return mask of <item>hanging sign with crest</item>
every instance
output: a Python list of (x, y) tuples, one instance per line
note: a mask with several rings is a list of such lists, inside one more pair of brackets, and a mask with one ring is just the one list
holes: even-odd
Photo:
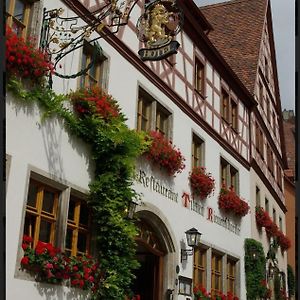
[(140, 57), (143, 61), (150, 60), (154, 61), (163, 59), (177, 53), (177, 50), (180, 45), (174, 38), (181, 30), (183, 22), (183, 14), (176, 4), (176, 0), (153, 0), (146, 4), (145, 5), (145, 13), (138, 19), (137, 26), (137, 32), (139, 40), (146, 46), (138, 51)]

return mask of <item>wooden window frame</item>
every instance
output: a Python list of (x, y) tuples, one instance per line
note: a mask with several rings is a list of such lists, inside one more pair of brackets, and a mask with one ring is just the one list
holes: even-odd
[[(211, 264), (211, 294), (212, 296), (216, 296), (219, 292), (223, 292), (223, 256), (220, 254), (213, 252), (212, 251)], [(219, 287), (221, 288), (217, 290), (216, 286), (216, 276), (217, 278)], [(216, 267), (216, 259), (218, 259), (218, 270)]]
[(221, 113), (222, 119), (228, 123), (230, 123), (229, 117), (230, 115), (230, 99), (229, 94), (222, 86), (221, 91)]
[(270, 206), (269, 201), (266, 197), (265, 199), (265, 211), (269, 213), (269, 204)]
[(25, 0), (19, 0), (24, 3), (24, 8), (23, 21), (19, 21), (18, 19), (13, 16), (16, 3), (16, 0), (9, 0), (9, 7), (6, 7), (6, 23), (9, 27), (13, 28), (13, 23), (17, 23), (18, 28), (21, 28), (21, 32), (20, 36), (25, 39), (26, 39), (28, 32), (29, 23), (30, 19), (31, 7), (32, 6), (30, 2)]
[[(101, 57), (97, 57), (97, 59), (94, 66), (92, 66), (86, 73), (79, 77), (79, 87), (81, 88), (94, 86), (98, 86), (102, 88), (104, 88), (104, 74), (105, 70), (104, 69), (104, 65), (106, 58), (106, 57), (102, 55)], [(82, 70), (88, 66), (92, 60), (94, 48), (95, 46), (92, 45), (87, 41), (85, 39), (82, 51), (82, 55), (80, 67)], [(94, 67), (95, 69), (95, 76), (91, 75), (91, 71)], [(84, 60), (84, 55), (85, 57), (85, 64), (83, 64)], [(93, 82), (93, 84), (90, 83)]]
[[(226, 269), (227, 277), (226, 275), (227, 283), (227, 292), (229, 292), (230, 291), (234, 296), (236, 293), (236, 276), (237, 278), (236, 269), (236, 263), (238, 263), (234, 260), (229, 258), (227, 258), (227, 271)], [(233, 290), (231, 290), (230, 286), (230, 282), (233, 282)], [(230, 265), (231, 265), (233, 271), (233, 275), (231, 272), (230, 274)]]
[[(146, 130), (147, 131), (155, 130), (160, 132), (162, 134), (168, 139), (172, 139), (171, 138), (172, 114), (167, 108), (146, 92), (143, 88), (139, 87), (138, 95), (137, 116), (137, 131), (142, 131), (142, 117), (143, 119), (142, 110), (144, 106), (147, 105), (149, 109), (148, 112), (148, 116), (146, 116), (148, 123)], [(162, 119), (164, 124), (162, 126)]]
[[(72, 239), (72, 248), (69, 252), (73, 256), (85, 254), (90, 254), (91, 246), (91, 211), (88, 212), (88, 225), (84, 226), (79, 223), (79, 212), (80, 208), (79, 203), (86, 201), (82, 193), (74, 190), (67, 199), (62, 197), (63, 190), (68, 188), (64, 186), (58, 187), (60, 183), (50, 183), (47, 178), (43, 178), (38, 175), (30, 176), (27, 195), (27, 201), (26, 199), (23, 233), (32, 237), (33, 241), (30, 246), (34, 248), (39, 240), (41, 240), (40, 235), (40, 231), (41, 221), (44, 220), (51, 224), (49, 236), (49, 240), (44, 241), (62, 249), (68, 251), (65, 243), (67, 236), (67, 230), (71, 227), (74, 231)], [(45, 190), (54, 194), (53, 208), (51, 213), (43, 210), (44, 196)], [(84, 253), (77, 250), (78, 231), (87, 233), (86, 250)], [(67, 202), (70, 203), (72, 196), (77, 201), (74, 213), (74, 221), (68, 219), (69, 210)], [(36, 191), (34, 199), (35, 203), (33, 207), (28, 201), (31, 187), (35, 187)], [(35, 218), (33, 223), (30, 222), (31, 218)], [(27, 219), (29, 222), (27, 225)]]
[[(205, 287), (206, 287), (207, 279), (207, 249), (202, 247), (196, 247), (194, 251), (193, 260), (193, 284), (194, 286), (200, 284)], [(200, 282), (198, 274), (198, 272), (201, 272), (203, 276), (202, 277), (202, 282)], [(202, 256), (202, 265), (199, 264), (199, 257), (200, 253)]]
[(256, 207), (260, 207), (261, 205), (261, 203), (260, 190), (258, 186), (256, 186)]
[[(71, 194), (69, 201), (69, 205), (71, 201), (71, 200), (75, 202), (74, 215), (74, 219), (72, 220), (67, 217), (67, 230), (69, 229), (73, 231), (72, 236), (71, 249), (67, 249), (65, 246), (65, 250), (69, 251), (70, 252), (72, 256), (84, 255), (85, 254), (90, 254), (90, 249), (91, 237), (89, 229), (91, 228), (91, 212), (89, 212), (88, 220), (88, 224), (84, 225), (80, 223), (80, 215), (82, 203), (86, 202), (86, 200), (82, 199)], [(85, 252), (80, 252), (78, 249), (78, 233), (85, 233), (87, 237), (86, 244), (86, 248)], [(68, 208), (68, 212), (69, 214), (69, 210)], [(67, 237), (67, 232), (66, 235)]]
[(232, 186), (237, 194), (239, 194), (239, 171), (226, 160), (222, 157), (221, 156), (220, 163), (220, 177), (221, 189), (224, 184), (226, 188), (230, 188)]
[[(48, 242), (54, 244), (55, 242), (55, 233), (58, 220), (58, 210), (59, 194), (60, 194), (59, 190), (53, 188), (47, 185), (37, 181), (31, 178), (29, 183), (28, 196), (29, 194), (30, 185), (34, 185), (37, 189), (36, 200), (35, 198), (36, 203), (35, 207), (28, 205), (28, 199), (27, 197), (25, 216), (25, 221), (28, 216), (32, 216), (37, 219), (35, 219), (34, 229), (30, 227), (33, 225), (30, 225), (29, 230), (26, 234), (33, 238), (33, 246), (34, 248), (39, 240), (41, 221), (45, 220), (51, 223), (50, 238)], [(53, 213), (46, 212), (42, 210), (44, 201), (44, 191), (49, 191), (54, 193)], [(25, 223), (24, 225), (24, 231), (25, 229)]]
[(205, 63), (204, 63), (197, 57), (195, 57), (195, 64), (194, 83), (194, 87), (197, 92), (204, 98), (205, 92)]
[[(137, 131), (139, 131), (143, 130), (142, 125), (144, 120), (146, 125), (145, 131), (147, 131), (151, 130), (151, 126), (152, 120), (151, 116), (152, 114), (152, 101), (148, 99), (144, 96), (143, 95), (139, 95), (138, 100), (137, 123)], [(147, 113), (143, 114), (143, 110), (147, 111), (145, 112)]]
[(203, 140), (195, 134), (193, 132), (192, 137), (192, 154), (191, 159), (192, 165), (192, 169), (196, 167), (200, 167), (204, 166), (204, 145), (205, 145)]
[(232, 129), (238, 132), (238, 103), (234, 100), (231, 97), (230, 102), (230, 123), (232, 127)]

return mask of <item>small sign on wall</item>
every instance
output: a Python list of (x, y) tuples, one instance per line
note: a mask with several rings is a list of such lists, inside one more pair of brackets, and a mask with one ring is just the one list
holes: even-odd
[(187, 296), (191, 296), (192, 294), (192, 279), (187, 277), (179, 276), (179, 294)]

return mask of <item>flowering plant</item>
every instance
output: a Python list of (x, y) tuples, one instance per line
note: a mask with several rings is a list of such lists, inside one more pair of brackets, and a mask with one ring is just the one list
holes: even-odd
[(70, 278), (70, 285), (76, 287), (83, 289), (89, 289), (93, 292), (97, 288), (100, 274), (99, 271), (99, 265), (91, 256), (73, 257), (75, 256), (69, 257), (62, 253), (59, 248), (55, 248), (51, 243), (46, 243), (39, 241), (34, 249), (31, 246), (33, 241), (31, 237), (24, 235), (23, 240), (22, 247), (24, 251), (24, 255), (21, 260), (21, 267), (35, 274), (37, 280), (49, 283), (59, 283)]
[(208, 197), (214, 190), (215, 186), (215, 180), (212, 176), (211, 173), (207, 173), (205, 168), (203, 167), (195, 167), (190, 174), (189, 178), (192, 190), (195, 195), (200, 197), (200, 199), (204, 199)]
[(219, 208), (224, 210), (227, 212), (233, 212), (237, 215), (241, 217), (246, 215), (248, 212), (250, 207), (249, 206), (247, 202), (243, 200), (237, 195), (232, 187), (229, 189), (223, 186), (221, 189), (219, 196), (218, 201)]
[(265, 211), (262, 207), (258, 207), (257, 205), (256, 210), (256, 215), (255, 213), (256, 218), (256, 222), (259, 228), (265, 227), (269, 227), (272, 222), (272, 221), (267, 211)]
[(73, 104), (74, 109), (79, 116), (81, 117), (89, 115), (96, 115), (101, 117), (107, 121), (117, 117), (121, 114), (119, 112), (120, 110), (116, 101), (99, 87), (97, 86), (93, 86), (89, 88), (82, 88), (77, 91), (72, 93), (69, 95)]
[(200, 285), (193, 287), (193, 292), (196, 300), (238, 300), (240, 299), (236, 296), (235, 296), (230, 292), (226, 293), (228, 294), (226, 295), (220, 292), (215, 296), (212, 296), (210, 292), (207, 292), (205, 288), (201, 285)]
[(278, 239), (277, 239), (282, 251), (286, 251), (287, 250), (291, 247), (291, 243), (290, 239), (286, 236), (284, 234), (281, 230), (278, 230), (277, 235)]
[(53, 66), (51, 62), (49, 62), (47, 55), (40, 50), (35, 47), (34, 43), (32, 38), (27, 39), (26, 41), (22, 38), (17, 36), (17, 35), (10, 27), (6, 27), (6, 69), (9, 73), (23, 78), (27, 78), (37, 83), (48, 73), (53, 71)]
[(160, 132), (154, 131), (149, 132), (150, 139), (152, 140), (151, 146), (147, 152), (147, 159), (151, 160), (155, 164), (159, 166), (167, 171), (169, 175), (174, 175), (181, 172), (185, 167), (184, 163), (185, 159), (178, 148), (177, 150), (173, 144), (172, 146), (172, 141), (167, 140)]

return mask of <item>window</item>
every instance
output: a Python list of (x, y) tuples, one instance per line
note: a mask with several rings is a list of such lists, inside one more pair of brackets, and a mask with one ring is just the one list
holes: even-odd
[(269, 201), (266, 197), (265, 200), (265, 211), (269, 213)]
[(138, 103), (137, 120), (137, 130), (139, 131), (143, 130), (144, 131), (156, 130), (168, 138), (170, 138), (171, 124), (171, 116), (172, 116), (170, 112), (147, 93), (141, 89), (139, 91)]
[(73, 256), (82, 255), (88, 253), (90, 248), (90, 235), (89, 231), (90, 223), (90, 212), (88, 207), (85, 201), (77, 198), (71, 195), (69, 203), (67, 223), (67, 230), (65, 246), (65, 251)]
[(216, 296), (219, 292), (222, 292), (222, 256), (218, 254), (213, 252), (212, 254), (211, 267), (211, 292), (212, 296)]
[(229, 123), (229, 109), (230, 111), (229, 104), (229, 94), (222, 88), (221, 94), (222, 92), (221, 98), (222, 96), (221, 107), (221, 115), (223, 119)]
[(236, 169), (228, 163), (225, 159), (221, 158), (220, 169), (221, 167), (221, 177), (220, 179), (221, 185), (225, 185), (226, 188), (234, 187), (233, 188), (237, 194), (238, 192), (239, 194), (239, 179), (238, 170)]
[(231, 292), (234, 296), (235, 294), (235, 290), (236, 272), (236, 261), (232, 260), (228, 258), (227, 261), (227, 292)]
[(35, 246), (39, 240), (44, 242), (51, 243), (55, 243), (55, 237), (57, 217), (58, 211), (59, 191), (31, 179), (30, 181), (28, 195), (27, 200), (25, 222), (24, 230), (24, 234), (33, 237), (33, 246)]
[(260, 201), (260, 190), (256, 185), (256, 206), (259, 207), (261, 206)]
[[(106, 58), (103, 56), (99, 57), (97, 57), (97, 58), (90, 69), (85, 74), (80, 77), (80, 87), (90, 87), (94, 85), (101, 86), (99, 87), (105, 88), (104, 77), (105, 66), (105, 62)], [(84, 41), (84, 43), (81, 64), (81, 70), (87, 68), (92, 61), (96, 51), (95, 47), (88, 43), (89, 42)]]
[(204, 141), (200, 139), (197, 135), (193, 134), (192, 141), (192, 168), (197, 167), (203, 166), (204, 164)]
[(203, 97), (204, 95), (204, 87), (205, 83), (204, 70), (204, 64), (197, 58), (195, 58), (195, 88)]
[(276, 162), (276, 176), (278, 185), (281, 190), (282, 190), (282, 175), (280, 166), (278, 162)]
[(268, 83), (269, 81), (269, 71), (268, 60), (266, 56), (265, 58), (265, 78), (267, 81)]
[(7, 25), (11, 27), (17, 34), (19, 36), (26, 38), (27, 31), (29, 23), (29, 19), (31, 6), (29, 2), (30, 1), (20, 0), (6, 0), (6, 19)]
[(195, 248), (194, 253), (194, 267), (193, 280), (193, 284), (194, 286), (200, 284), (205, 287), (206, 285), (206, 270), (207, 272), (206, 257), (207, 259), (206, 252), (207, 250), (203, 248)]
[(233, 129), (237, 131), (238, 129), (238, 107), (237, 103), (233, 100), (231, 100), (231, 119), (230, 121)]
[(263, 101), (263, 85), (261, 81), (259, 81), (259, 101), (262, 105)]
[(170, 114), (163, 106), (158, 103), (156, 105), (156, 123), (155, 130), (158, 131), (165, 136), (168, 136), (168, 132), (169, 126), (168, 127), (169, 122), (169, 118)]
[[(64, 248), (63, 250), (73, 256), (90, 253), (91, 218), (90, 217), (91, 214), (85, 200), (71, 194), (69, 201), (68, 211), (64, 210), (60, 199), (61, 191), (38, 181), (34, 179), (30, 179), (28, 193), (26, 208), (24, 230), (24, 234), (33, 238), (33, 243), (32, 247), (35, 247), (38, 241), (54, 244), (57, 247)], [(67, 224), (66, 232), (63, 231), (65, 221)], [(62, 244), (65, 239), (65, 246)]]
[(256, 148), (257, 152), (261, 155), (262, 159), (264, 156), (264, 146), (263, 137), (263, 133), (258, 124), (257, 122), (256, 124), (255, 130), (256, 142), (255, 140)]
[(273, 222), (276, 223), (276, 211), (273, 207)]
[(279, 228), (282, 232), (283, 227), (282, 226), (282, 219), (283, 218), (279, 217)]
[(273, 154), (269, 145), (267, 143), (267, 165), (269, 170), (274, 177), (274, 165)]

